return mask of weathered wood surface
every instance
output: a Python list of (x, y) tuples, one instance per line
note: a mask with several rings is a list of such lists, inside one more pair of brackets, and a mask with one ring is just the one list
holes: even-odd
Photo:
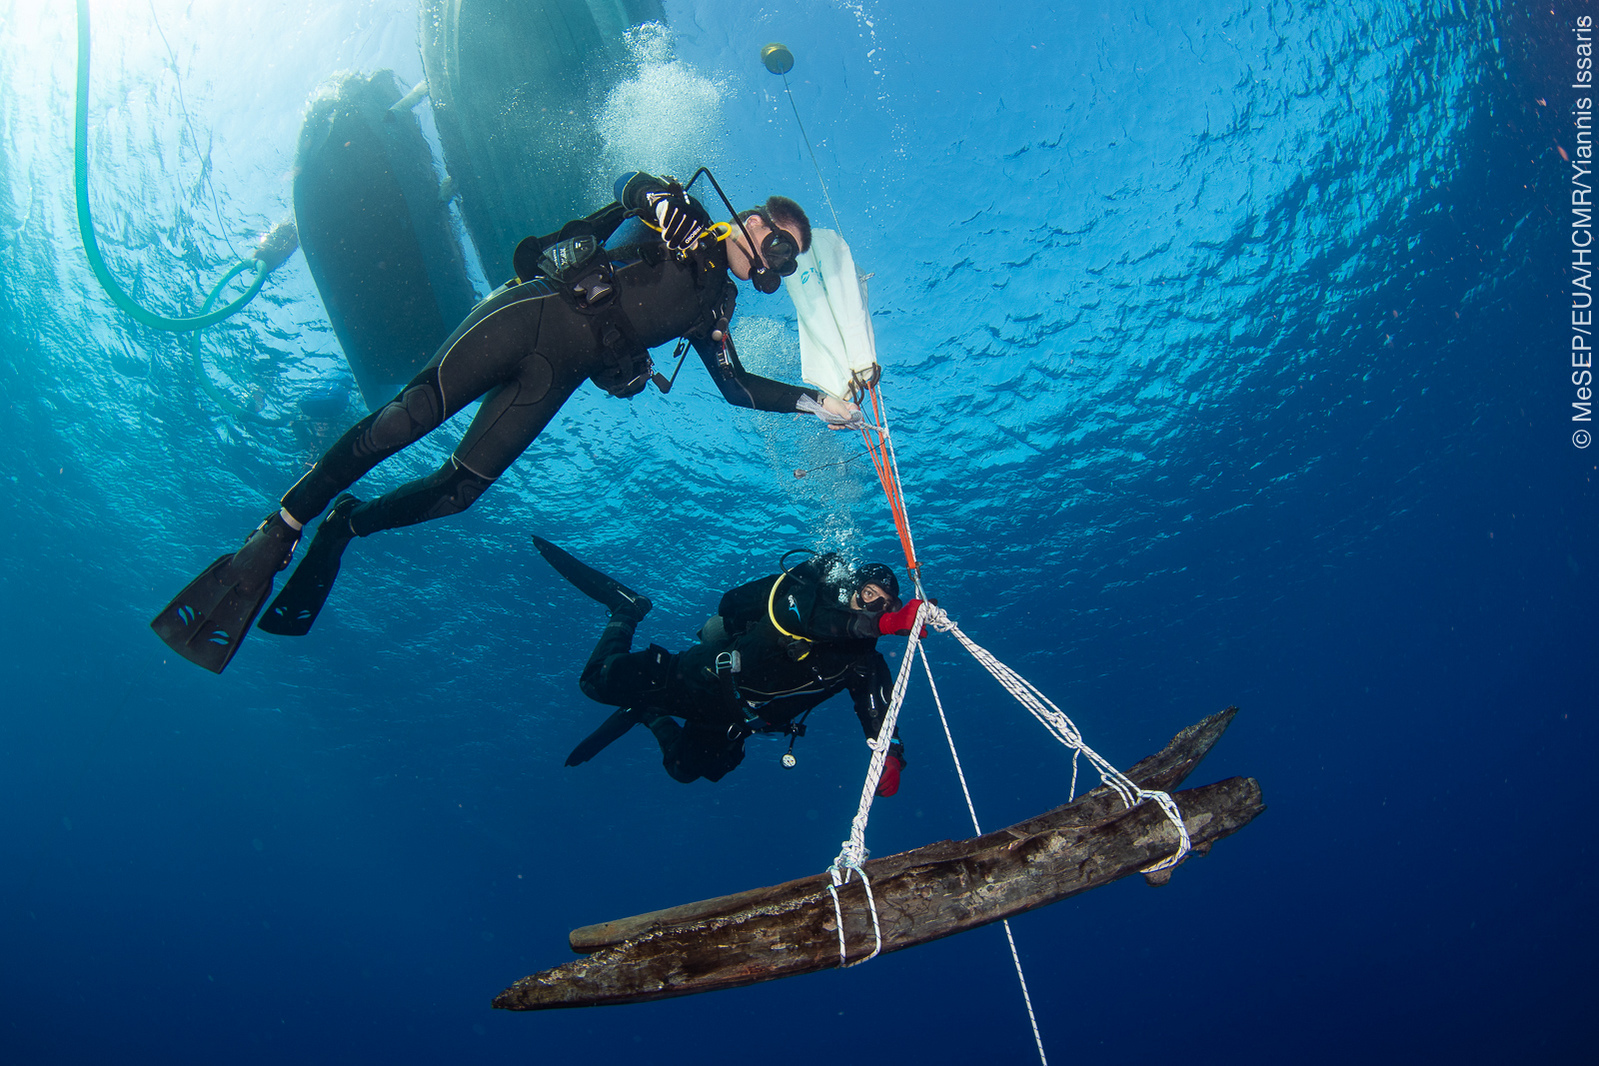
[[(1111, 790), (1100, 788), (1071, 803), (1008, 828), (965, 841), (945, 841), (866, 863), (882, 929), (884, 951), (895, 951), (1009, 917), (1114, 881), (1158, 862), (1175, 850), (1178, 835), (1157, 806), (1145, 803), (1127, 812)], [(825, 874), (573, 931), (573, 948), (595, 954), (517, 981), (494, 1000), (495, 1007), (523, 1010), (638, 1002), (739, 986), (840, 965), (836, 918)], [(1246, 824), (1264, 808), (1254, 779), (1235, 778), (1174, 794), (1197, 852)], [(1180, 733), (1166, 749), (1136, 765), (1128, 775), (1145, 787), (1171, 789), (1188, 775), (1229, 724), (1236, 710), (1230, 708)], [(857, 879), (840, 890), (849, 962), (866, 957), (875, 944), (864, 888)]]
[[(576, 929), (569, 934), (572, 950), (586, 954), (656, 929), (727, 915), (799, 892), (813, 891), (828, 884), (827, 874), (816, 874), (777, 885), (754, 889)], [(1181, 784), (1221, 737), (1237, 713), (1237, 707), (1231, 707), (1179, 732), (1163, 750), (1146, 758), (1127, 771), (1127, 776), (1143, 788), (1170, 791)], [(1109, 786), (1100, 786), (1070, 803), (990, 835), (1025, 835), (1045, 828), (1087, 824), (1107, 818), (1120, 808), (1121, 800)], [(916, 864), (934, 861), (963, 853), (973, 842), (943, 840), (909, 851), (867, 861), (866, 869), (873, 880)]]

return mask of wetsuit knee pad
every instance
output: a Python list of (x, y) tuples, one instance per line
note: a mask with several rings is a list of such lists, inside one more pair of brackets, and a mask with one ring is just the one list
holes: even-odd
[(601, 669), (596, 688), (611, 696), (622, 695), (621, 702), (631, 703), (644, 701), (647, 697), (660, 695), (668, 689), (675, 667), (674, 656), (662, 647), (652, 644), (646, 650), (612, 657)]
[(386, 451), (404, 446), (420, 438), (439, 426), (443, 419), (443, 403), (435, 369), (426, 380), (412, 382), (401, 394), (378, 411), (368, 432), (371, 447), (379, 451)]
[(674, 780), (684, 783), (689, 783), (701, 777), (716, 782), (740, 765), (745, 755), (743, 735), (707, 724), (690, 721), (683, 728), (668, 749), (663, 745), (663, 766)]
[(694, 766), (685, 764), (678, 759), (675, 754), (663, 756), (663, 766), (666, 771), (674, 780), (684, 784), (689, 784), (699, 779), (701, 775)]
[(436, 501), (426, 514), (424, 521), (461, 513), (470, 507), (493, 484), (494, 479), (484, 478), (462, 465), (452, 458), (447, 469), (440, 472), (444, 475), (436, 484), (439, 494)]
[(395, 528), (457, 514), (468, 509), (495, 480), (481, 477), (452, 458), (438, 471), (359, 507), (351, 514), (350, 523), (356, 535), (365, 536), (380, 530)]

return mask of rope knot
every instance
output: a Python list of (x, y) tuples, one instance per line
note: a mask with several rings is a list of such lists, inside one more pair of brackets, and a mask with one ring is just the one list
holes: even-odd
[(836, 886), (848, 883), (851, 872), (859, 873), (864, 877), (863, 863), (867, 855), (866, 849), (854, 840), (843, 842), (842, 849), (828, 870)]

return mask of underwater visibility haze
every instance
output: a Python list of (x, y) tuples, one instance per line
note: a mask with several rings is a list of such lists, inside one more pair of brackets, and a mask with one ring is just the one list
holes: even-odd
[[(617, 173), (712, 171), (740, 206), (781, 192), (845, 235), (865, 273), (904, 490), (927, 589), (969, 634), (1060, 704), (1096, 749), (1124, 768), (1200, 717), (1237, 704), (1239, 718), (1190, 783), (1256, 776), (1268, 811), (1155, 890), (1133, 877), (1011, 921), (1050, 1060), (1571, 1062), (1589, 1051), (1582, 1019), (1595, 1001), (1594, 848), (1585, 815), (1594, 736), (1596, 453), (1580, 441), (1584, 216), (1591, 5), (1437, 0), (919, 4), (891, 0), (593, 2), (605, 57), (558, 96), (502, 101), (539, 114), (571, 204), (601, 207)], [(313, 634), (298, 640), (253, 633), (221, 676), (184, 663), (149, 632), (149, 620), (195, 572), (240, 541), (366, 403), (304, 253), (289, 257), (241, 312), (194, 338), (141, 326), (107, 299), (86, 261), (72, 193), (77, 19), (72, 5), (0, 0), (0, 541), (0, 1063), (236, 1063), (1038, 1061), (1003, 933), (988, 927), (855, 967), (714, 994), (611, 1009), (511, 1014), (488, 1005), (514, 979), (568, 960), (571, 928), (824, 871), (848, 832), (868, 754), (844, 697), (818, 708), (785, 769), (786, 740), (753, 738), (744, 764), (719, 783), (671, 781), (642, 729), (577, 768), (562, 759), (608, 712), (575, 684), (604, 616), (538, 559), (528, 534), (544, 535), (654, 599), (638, 641), (683, 648), (726, 590), (804, 546), (905, 566), (887, 506), (856, 436), (727, 405), (692, 357), (673, 389), (619, 401), (588, 385), (473, 509), (357, 542)], [(194, 314), (222, 275), (293, 209), (302, 120), (340, 77), (393, 70), (394, 93), (424, 81), (424, 20), (412, 0), (92, 2), (88, 193), (106, 267), (135, 300), (161, 314)], [(926, 643), (983, 826), (995, 829), (1067, 801), (1071, 758), (946, 636)], [(908, 760), (899, 794), (876, 802), (866, 842), (880, 856), (971, 832), (926, 681), (914, 681), (899, 724)], [(799, 380), (793, 304), (743, 288), (733, 330), (750, 369)], [(446, 224), (468, 251), (455, 284), (489, 292), (504, 256), (462, 205), (481, 188), (455, 173)], [(367, 475), (364, 496), (433, 470), (456, 442), (464, 417)], [(437, 99), (412, 109), (441, 181), (451, 119)], [(770, 40), (793, 49), (792, 101), (758, 56)]]

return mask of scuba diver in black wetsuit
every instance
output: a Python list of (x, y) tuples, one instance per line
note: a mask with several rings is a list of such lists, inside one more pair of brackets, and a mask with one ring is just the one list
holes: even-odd
[[(396, 398), (349, 429), (294, 486), (239, 550), (214, 562), (151, 622), (158, 635), (184, 657), (218, 673), (228, 664), (297, 543), (304, 525), (334, 505), (281, 594), (262, 618), (260, 628), (286, 636), (308, 633), (333, 584), (344, 549), (353, 537), (457, 514), (471, 506), (533, 441), (585, 379), (621, 398), (634, 396), (653, 378), (649, 349), (681, 337), (699, 354), (728, 403), (766, 411), (791, 413), (806, 396), (840, 419), (858, 415), (858, 408), (818, 392), (770, 380), (744, 371), (727, 331), (737, 291), (734, 278), (750, 280), (763, 293), (774, 292), (810, 242), (810, 224), (799, 204), (780, 196), (720, 224), (677, 183), (635, 171), (617, 181), (615, 202), (549, 236), (522, 241), (514, 260), (517, 276), (483, 300)], [(439, 470), (366, 502), (342, 492), (383, 460), (416, 442), (480, 397), (484, 402), (451, 456)], [(670, 383), (654, 374), (663, 391)]]
[[(610, 608), (611, 617), (582, 672), (578, 686), (593, 700), (622, 707), (572, 752), (566, 765), (583, 764), (638, 723), (646, 724), (658, 741), (667, 773), (678, 781), (719, 780), (743, 761), (745, 737), (758, 733), (804, 735), (804, 717), (827, 698), (847, 689), (868, 741), (878, 737), (889, 702), (893, 676), (876, 646), (877, 636), (908, 633), (922, 601), (899, 602), (897, 578), (889, 567), (875, 562), (850, 572), (835, 554), (818, 555), (791, 569), (738, 586), (722, 595), (717, 614), (700, 630), (700, 643), (677, 655), (653, 644), (643, 651), (630, 651), (635, 628), (653, 606), (649, 600), (536, 536), (536, 548), (574, 587)], [(887, 755), (877, 794), (895, 795), (905, 763), (903, 748), (896, 731)]]

